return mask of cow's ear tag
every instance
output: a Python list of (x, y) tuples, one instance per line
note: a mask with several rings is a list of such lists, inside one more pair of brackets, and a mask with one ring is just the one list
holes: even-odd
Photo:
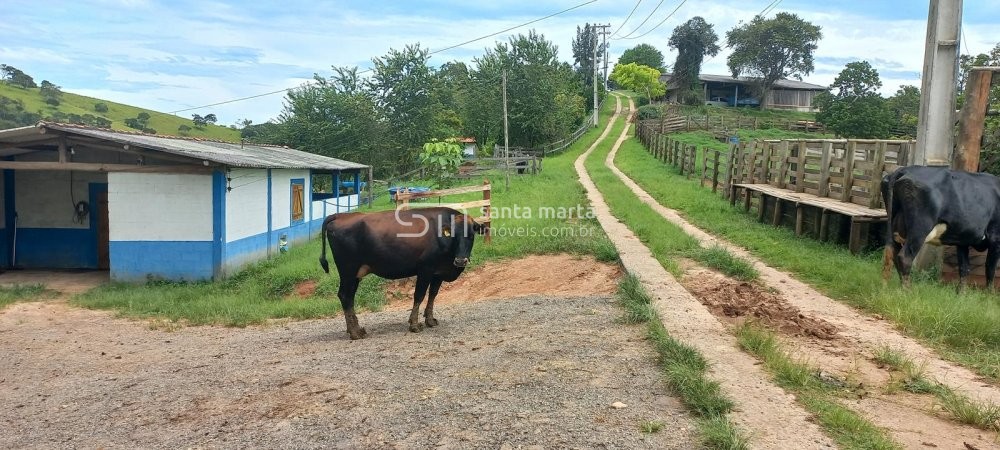
[(450, 228), (443, 228), (442, 231), (443, 236), (448, 237), (452, 236), (451, 235), (451, 233)]

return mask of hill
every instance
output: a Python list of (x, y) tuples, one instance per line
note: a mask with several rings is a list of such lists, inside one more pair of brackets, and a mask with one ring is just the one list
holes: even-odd
[[(57, 106), (48, 105), (41, 92), (41, 88), (24, 88), (6, 83), (0, 81), (0, 129), (34, 124), (38, 120), (50, 120), (62, 122), (76, 122), (92, 125), (102, 117), (110, 122), (110, 128), (117, 130), (138, 131), (125, 123), (129, 119), (134, 119), (144, 112), (149, 115), (144, 128), (155, 130), (158, 135), (178, 135), (240, 142), (240, 131), (219, 125), (207, 124), (197, 127), (191, 119), (68, 92), (62, 92)], [(94, 108), (99, 103), (107, 106), (107, 111), (99, 111)], [(186, 131), (181, 126), (190, 127)]]

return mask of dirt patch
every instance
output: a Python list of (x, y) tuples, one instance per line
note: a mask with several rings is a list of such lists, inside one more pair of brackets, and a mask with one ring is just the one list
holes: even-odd
[[(558, 254), (554, 255), (535, 255), (515, 260), (489, 262), (463, 273), (455, 282), (443, 284), (434, 305), (538, 295), (569, 297), (610, 294), (615, 292), (622, 271), (615, 265), (602, 263), (588, 256)], [(387, 283), (386, 292), (390, 308), (411, 307), (415, 280), (411, 278)]]
[(802, 314), (798, 309), (788, 303), (781, 295), (769, 292), (763, 287), (754, 283), (736, 281), (709, 270), (692, 268), (686, 271), (680, 282), (717, 316), (732, 320), (740, 321), (750, 319), (756, 320), (766, 326), (787, 335), (798, 336), (810, 336), (826, 340), (837, 338), (837, 327), (824, 320)]
[[(561, 298), (535, 297), (441, 306), (436, 312), (441, 326), (418, 333), (407, 332), (406, 314), (397, 310), (360, 314), (359, 319), (371, 334), (367, 340), (349, 341), (341, 317), (248, 328), (187, 327), (171, 332), (151, 330), (144, 323), (48, 302), (15, 304), (0, 313), (0, 395), (5, 407), (0, 409), (0, 448), (401, 448), (632, 448), (687, 449), (699, 446), (693, 419), (663, 384), (653, 349), (644, 338), (645, 326), (619, 324), (620, 309), (610, 296)], [(642, 433), (643, 423), (660, 423), (659, 433)], [(615, 401), (628, 407), (613, 409)]]
[(298, 283), (294, 288), (291, 295), (292, 298), (307, 298), (312, 297), (315, 293), (318, 283), (317, 281), (313, 280), (305, 280), (305, 281)]

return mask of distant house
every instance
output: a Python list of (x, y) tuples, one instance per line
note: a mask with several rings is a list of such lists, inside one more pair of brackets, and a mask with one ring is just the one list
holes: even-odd
[[(752, 81), (744, 77), (735, 78), (730, 76), (702, 74), (698, 77), (700, 83), (699, 87), (702, 92), (706, 104), (721, 106), (760, 106), (761, 100), (750, 94)], [(816, 111), (813, 101), (816, 94), (826, 91), (827, 87), (799, 81), (783, 79), (777, 81), (773, 89), (764, 103), (765, 108), (772, 109), (784, 109), (802, 111)], [(672, 74), (661, 75), (660, 81), (667, 85), (666, 99), (670, 101), (678, 102), (679, 85), (672, 81)]]
[(458, 140), (463, 149), (463, 155), (467, 158), (471, 158), (475, 157), (478, 152), (478, 147), (476, 139), (473, 137), (459, 137)]
[[(276, 146), (237, 143), (126, 132), (41, 121), (37, 125), (0, 131), (0, 262), (1, 267), (109, 270), (111, 280), (133, 282), (151, 279), (188, 280), (219, 280), (233, 274), (245, 265), (304, 242), (319, 233), (325, 215), (352, 210), (360, 204), (361, 173), (369, 173), (366, 165)], [(353, 186), (346, 193), (337, 188), (346, 183)]]

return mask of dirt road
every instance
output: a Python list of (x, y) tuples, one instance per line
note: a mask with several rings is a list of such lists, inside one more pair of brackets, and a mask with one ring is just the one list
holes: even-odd
[[(620, 310), (609, 296), (565, 298), (524, 297), (519, 299), (442, 305), (436, 310), (443, 326), (417, 334), (405, 331), (406, 311), (366, 313), (359, 318), (373, 336), (353, 343), (345, 337), (341, 317), (246, 328), (190, 327), (171, 332), (152, 330), (140, 322), (112, 318), (109, 314), (72, 308), (60, 303), (21, 303), (0, 311), (0, 397), (6, 407), (0, 409), (0, 448), (116, 447), (473, 448), (694, 448), (697, 444), (691, 419), (680, 404), (667, 393), (655, 364), (655, 355), (643, 338), (644, 327), (616, 324)], [(643, 423), (666, 424), (660, 433), (643, 433)], [(618, 401), (628, 406), (617, 409), (611, 406)]]

